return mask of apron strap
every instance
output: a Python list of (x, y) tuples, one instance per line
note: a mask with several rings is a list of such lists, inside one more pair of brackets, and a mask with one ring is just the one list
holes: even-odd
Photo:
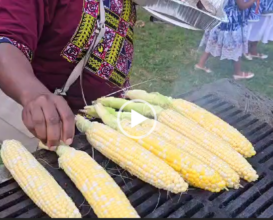
[(76, 66), (70, 75), (63, 88), (61, 89), (56, 89), (54, 93), (54, 94), (59, 95), (65, 96), (71, 85), (74, 84), (77, 79), (81, 76), (88, 61), (93, 51), (99, 43), (105, 34), (105, 11), (104, 7), (103, 0), (100, 0), (100, 18), (97, 25), (97, 29), (95, 31), (95, 36), (93, 41), (88, 50), (86, 54)]

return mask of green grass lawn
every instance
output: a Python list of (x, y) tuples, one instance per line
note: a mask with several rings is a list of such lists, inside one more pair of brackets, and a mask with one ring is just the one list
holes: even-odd
[[(135, 50), (134, 65), (132, 75), (132, 84), (140, 83), (150, 79), (157, 79), (135, 87), (139, 89), (145, 89), (149, 91), (157, 91), (167, 95), (180, 94), (191, 90), (198, 86), (215, 81), (222, 78), (228, 78), (232, 77), (233, 68), (231, 61), (220, 61), (216, 58), (210, 58), (208, 65), (215, 72), (210, 74), (194, 71), (193, 67), (200, 55), (197, 51), (198, 46), (204, 32), (192, 31), (165, 24), (154, 24), (149, 21), (150, 15), (141, 8), (138, 12), (138, 20), (143, 20), (145, 23), (145, 27), (135, 29)], [(243, 61), (244, 70), (255, 72), (256, 77), (248, 81), (240, 81), (253, 90), (271, 97), (273, 97), (273, 43), (266, 45), (261, 45), (261, 52), (269, 54), (269, 59), (265, 61), (256, 60), (254, 61)]]

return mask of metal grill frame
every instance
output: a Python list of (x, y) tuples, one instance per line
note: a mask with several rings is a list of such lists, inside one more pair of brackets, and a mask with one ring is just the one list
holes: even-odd
[[(120, 173), (111, 171), (115, 180), (120, 186), (127, 196), (141, 217), (158, 218), (185, 218), (239, 218), (243, 217), (248, 218), (253, 217), (266, 218), (273, 217), (273, 128), (239, 109), (213, 95), (203, 95), (202, 88), (196, 92), (194, 98), (189, 98), (191, 93), (184, 95), (183, 97), (192, 101), (217, 115), (241, 131), (254, 145), (258, 155), (249, 160), (260, 176), (260, 179), (255, 183), (247, 183), (243, 181), (241, 183), (243, 187), (238, 190), (232, 190), (215, 194), (206, 191), (193, 188), (183, 195), (171, 195), (164, 191), (160, 191), (127, 174), (125, 179), (119, 177)], [(0, 218), (11, 217), (22, 218), (47, 217), (22, 191), (18, 185), (13, 179), (0, 184)], [(55, 153), (44, 151), (40, 151), (35, 154), (38, 159), (50, 172), (73, 200), (79, 208), (84, 217), (89, 218), (97, 218), (81, 194), (65, 174), (62, 170), (58, 169), (57, 157)], [(83, 135), (78, 135), (75, 139), (73, 145), (75, 148), (83, 150), (92, 155), (92, 151), (90, 146)], [(99, 153), (95, 152), (95, 159), (104, 166), (108, 164), (107, 168), (116, 167), (112, 162), (105, 162), (105, 158)]]

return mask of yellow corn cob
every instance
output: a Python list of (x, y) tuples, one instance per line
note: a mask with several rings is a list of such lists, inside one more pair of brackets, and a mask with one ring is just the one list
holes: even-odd
[(236, 129), (218, 117), (204, 109), (191, 102), (181, 99), (173, 99), (169, 97), (164, 96), (158, 93), (148, 93), (142, 90), (131, 90), (126, 93), (126, 97), (133, 99), (140, 99), (145, 100), (153, 104), (158, 105), (166, 109), (170, 108), (180, 113), (190, 119), (196, 122), (207, 130), (213, 133), (229, 143), (235, 150), (241, 154), (246, 157), (253, 157), (256, 153), (254, 148), (250, 141), (245, 137)]
[[(158, 106), (153, 106), (153, 107), (157, 114), (158, 121), (166, 125), (192, 140), (212, 153), (229, 164), (232, 169), (238, 173), (240, 177), (250, 182), (255, 181), (258, 179), (257, 173), (241, 154), (234, 150), (229, 144), (218, 137), (212, 134), (199, 125), (195, 122), (189, 119), (175, 111), (170, 109), (164, 109)], [(144, 104), (140, 103), (130, 103), (122, 110), (127, 111), (131, 111), (132, 109), (143, 115), (149, 117), (153, 117), (153, 113), (149, 107)], [(102, 98), (96, 101), (106, 106), (118, 109), (122, 107), (127, 101), (123, 99), (110, 97), (108, 98)]]
[[(159, 136), (158, 136), (153, 133), (146, 137), (139, 139), (135, 139), (139, 144), (163, 160), (181, 174), (182, 176), (190, 185), (213, 192), (219, 192), (225, 188), (226, 186), (225, 182), (219, 174), (213, 169), (200, 161), (185, 151), (181, 150)], [(122, 121), (122, 128), (132, 136), (142, 136), (146, 134), (150, 131), (150, 128), (146, 129), (146, 128), (139, 126), (135, 126), (133, 129), (129, 121)]]
[(121, 167), (145, 182), (146, 182), (160, 189), (164, 189), (177, 194), (184, 192), (188, 189), (188, 184), (184, 182), (183, 178), (175, 171), (163, 161), (152, 154), (144, 148), (122, 134), (107, 126), (96, 122), (91, 123), (91, 122), (78, 115), (76, 118), (76, 125), (79, 130), (86, 133), (87, 139), (91, 145), (105, 156), (113, 161)]
[[(163, 160), (178, 172), (181, 173), (183, 178), (189, 183), (194, 186), (214, 192), (218, 192), (225, 188), (226, 184), (218, 173), (214, 170), (206, 165), (202, 163), (194, 157), (180, 149), (172, 145), (159, 136), (152, 133), (147, 136), (151, 128), (146, 128), (139, 125), (132, 127), (131, 126), (130, 120), (123, 119), (121, 126), (132, 138), (149, 151)], [(113, 128), (118, 130), (117, 118), (114, 114), (110, 112), (100, 104), (94, 105), (94, 107), (99, 116), (105, 124)], [(139, 137), (143, 137), (140, 140)]]
[[(93, 209), (96, 215), (100, 218), (140, 218), (130, 203), (125, 195), (116, 183), (106, 171), (92, 158), (85, 152), (77, 150), (68, 146), (60, 145), (57, 149), (57, 153), (59, 157), (59, 165), (65, 172), (70, 178), (81, 192), (87, 201)], [(47, 149), (41, 142), (39, 147)]]
[(189, 118), (193, 120), (209, 131), (217, 135), (230, 144), (235, 150), (241, 154), (246, 157), (253, 157), (256, 153), (254, 148), (250, 141), (246, 138), (236, 129), (218, 117), (209, 112), (202, 108), (194, 104), (184, 100), (180, 99), (173, 100), (173, 109)]
[[(202, 147), (178, 132), (163, 124), (159, 122), (157, 122), (156, 126), (153, 133), (163, 138), (182, 150), (190, 154), (209, 166), (219, 173), (226, 183), (229, 188), (233, 188), (238, 189), (240, 185), (240, 179), (238, 174), (225, 162), (221, 159)], [(140, 126), (150, 129), (153, 127), (154, 120), (146, 120)]]
[(161, 122), (184, 135), (211, 152), (229, 164), (231, 168), (235, 170), (241, 177), (250, 182), (255, 181), (258, 179), (257, 173), (241, 154), (236, 151), (228, 144), (216, 136), (212, 135), (197, 124), (178, 113), (172, 110), (163, 110), (158, 118), (158, 120)]
[[(122, 127), (125, 128), (127, 133), (131, 134), (131, 136), (143, 136), (147, 134), (153, 127), (154, 123), (157, 123), (151, 135), (155, 138), (159, 137), (164, 139), (174, 145), (173, 148), (177, 147), (186, 152), (190, 154), (194, 157), (206, 164), (218, 172), (225, 181), (228, 187), (237, 189), (240, 185), (240, 179), (238, 174), (224, 161), (186, 137), (182, 135), (176, 131), (165, 125), (161, 123), (150, 119), (145, 121), (139, 125), (132, 131), (131, 132), (131, 127), (128, 127), (129, 123), (126, 122), (126, 120), (131, 120), (131, 113), (126, 112), (122, 112), (119, 116), (122, 121), (123, 125)], [(105, 120), (105, 114), (102, 110), (98, 108), (99, 104), (96, 106), (96, 110), (94, 106), (89, 106), (86, 110), (82, 110), (82, 112), (92, 117), (101, 118), (106, 124), (115, 129), (119, 129), (116, 125), (117, 121), (112, 122), (108, 119)], [(110, 108), (104, 108), (110, 114), (117, 118), (117, 113), (114, 109)], [(170, 156), (171, 162), (175, 157)], [(138, 135), (134, 130), (138, 128)], [(154, 149), (150, 151), (154, 152)], [(109, 114), (107, 117), (109, 118)], [(97, 110), (99, 113), (98, 115)]]
[(1, 150), (1, 156), (4, 164), (16, 181), (27, 195), (31, 198), (33, 202), (52, 218), (81, 218), (81, 214), (71, 199), (42, 165), (36, 160), (32, 154), (28, 152), (26, 148), (24, 148), (20, 142), (14, 140), (4, 141)]

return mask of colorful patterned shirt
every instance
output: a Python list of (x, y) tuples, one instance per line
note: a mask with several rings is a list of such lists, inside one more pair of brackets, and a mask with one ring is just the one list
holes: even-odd
[(236, 2), (236, 0), (227, 0), (226, 3), (224, 10), (226, 12), (229, 22), (227, 23), (221, 23), (219, 27), (220, 30), (225, 31), (236, 31), (240, 28), (246, 26), (248, 23), (249, 10), (240, 10)]
[(248, 9), (249, 13), (248, 18), (249, 21), (256, 22), (260, 20), (260, 18), (265, 11), (267, 11), (268, 8), (270, 4), (270, 1), (273, 1), (271, 0), (260, 0), (260, 4), (258, 6), (256, 1), (255, 3), (254, 3), (251, 8)]
[(263, 7), (262, 14), (272, 14), (273, 12), (273, 0), (263, 0), (264, 4), (263, 2)]
[[(1, 0), (0, 9), (0, 42), (10, 43), (19, 48), (32, 63), (35, 74), (39, 80), (53, 92), (57, 88), (61, 88), (65, 83), (73, 69), (85, 54), (93, 40), (95, 30), (99, 16), (99, 0)], [(106, 32), (104, 37), (95, 49), (88, 62), (83, 78), (83, 87), (87, 101), (90, 103), (100, 97), (116, 91), (129, 85), (129, 79), (133, 56), (133, 29), (136, 19), (136, 9), (132, 0), (104, 0), (104, 4), (106, 15)], [(67, 100), (71, 107), (75, 110), (82, 108), (84, 104), (81, 94), (79, 79), (69, 90), (67, 96)]]

